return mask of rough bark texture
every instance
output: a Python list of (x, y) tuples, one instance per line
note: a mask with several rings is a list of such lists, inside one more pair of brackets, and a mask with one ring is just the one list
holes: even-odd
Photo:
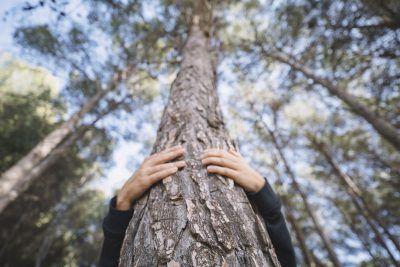
[(295, 70), (302, 72), (306, 77), (312, 79), (314, 82), (323, 86), (333, 95), (340, 99), (349, 106), (354, 113), (362, 117), (387, 141), (391, 144), (400, 152), (400, 131), (393, 125), (378, 115), (372, 110), (367, 106), (362, 103), (353, 95), (347, 92), (345, 89), (335, 85), (335, 84), (330, 81), (318, 76), (312, 72), (312, 70), (303, 65), (296, 61), (284, 55), (278, 54), (273, 54), (263, 50), (264, 55), (274, 59), (288, 65)]
[(233, 181), (222, 176), (207, 173), (200, 159), (201, 152), (206, 148), (216, 147), (222, 149), (237, 148), (235, 142), (229, 137), (218, 102), (216, 87), (216, 75), (207, 38), (195, 23), (191, 29), (183, 54), (184, 58), (179, 73), (171, 88), (168, 102), (163, 114), (152, 153), (180, 143), (187, 149), (184, 158), (187, 164), (185, 168), (157, 184), (144, 196), (135, 203), (135, 210), (127, 231), (121, 251), (120, 266), (280, 266), (260, 215), (252, 207), (242, 188), (234, 185)]

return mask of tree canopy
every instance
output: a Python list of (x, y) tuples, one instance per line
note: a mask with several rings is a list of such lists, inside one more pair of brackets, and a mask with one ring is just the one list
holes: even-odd
[[(303, 266), (329, 266), (337, 258), (343, 266), (396, 266), (400, 260), (400, 156), (400, 56), (400, 3), (394, 0), (315, 1), (295, 0), (284, 1), (262, 0), (204, 2), (213, 10), (214, 16), (207, 28), (217, 65), (218, 91), (229, 130), (249, 162), (265, 175), (281, 197), (286, 219), (296, 247), (296, 257)], [(96, 264), (102, 236), (101, 219), (105, 215), (109, 199), (125, 177), (111, 177), (132, 171), (151, 148), (172, 81), (177, 74), (192, 15), (192, 1), (176, 1), (162, 0), (140, 1), (101, 0), (51, 1), (17, 2), (3, 14), (3, 23), (12, 30), (13, 54), (2, 52), (0, 58), (0, 173), (4, 173), (49, 134), (67, 121), (100, 92), (106, 92), (93, 107), (78, 120), (73, 129), (56, 147), (57, 159), (23, 192), (0, 215), (0, 263), (5, 266), (57, 266), (62, 265), (91, 266)], [(120, 166), (121, 155), (128, 156), (123, 160), (130, 166)], [(1, 50), (12, 50), (4, 45)]]

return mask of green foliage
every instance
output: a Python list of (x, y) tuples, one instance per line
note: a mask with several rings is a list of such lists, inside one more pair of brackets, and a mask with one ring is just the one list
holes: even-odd
[[(390, 265), (391, 259), (353, 203), (331, 166), (310, 141), (309, 134), (323, 141), (333, 159), (345, 174), (350, 176), (363, 191), (363, 199), (372, 206), (374, 212), (397, 238), (399, 226), (397, 207), (400, 203), (398, 191), (400, 178), (398, 153), (359, 117), (350, 112), (349, 107), (328, 93), (324, 87), (315, 83), (299, 72), (261, 53), (261, 48), (269, 52), (278, 52), (289, 55), (318, 75), (347, 90), (361, 102), (399, 129), (398, 87), (399, 59), (398, 55), (399, 14), (398, 1), (264, 1), (246, 11), (239, 10), (252, 16), (239, 18), (250, 23), (236, 23), (236, 16), (231, 24), (253, 34), (257, 40), (237, 34), (240, 30), (226, 31), (226, 57), (235, 65), (235, 92), (230, 101), (230, 110), (234, 110), (235, 120), (240, 119), (245, 130), (247, 123), (264, 122), (281, 136), (280, 143), (285, 149), (288, 160), (299, 182), (318, 211), (324, 214), (321, 219), (338, 253), (359, 256), (362, 261), (343, 257), (344, 264), (365, 266), (377, 264)], [(240, 136), (247, 136), (241, 143), (248, 151), (265, 150), (264, 162), (257, 165), (269, 177), (280, 176), (283, 182), (280, 191), (283, 196), (293, 201), (289, 208), (298, 220), (305, 236), (308, 248), (314, 251), (318, 259), (326, 258), (325, 250), (302, 206), (297, 195), (291, 189), (292, 185), (281, 162), (270, 163), (275, 151), (268, 133), (264, 128), (254, 127), (251, 131), (240, 132)], [(355, 227), (362, 230), (359, 235), (354, 231)], [(352, 222), (346, 221), (343, 217), (348, 217)]]
[[(394, 0), (318, 1), (297, 0), (281, 1), (248, 1), (210, 1), (215, 18), (212, 22), (211, 43), (223, 66), (219, 71), (221, 84), (232, 91), (228, 92), (229, 110), (232, 117), (231, 130), (241, 145), (241, 152), (273, 182), (282, 179), (275, 186), (285, 200), (287, 212), (292, 213), (305, 237), (307, 247), (322, 265), (329, 265), (325, 249), (274, 147), (270, 136), (262, 126), (265, 121), (279, 136), (279, 143), (285, 150), (290, 167), (315, 208), (339, 255), (352, 255), (341, 259), (346, 266), (390, 266), (390, 259), (351, 200), (327, 161), (311, 143), (310, 134), (324, 143), (335, 162), (364, 190), (363, 196), (398, 239), (400, 198), (398, 192), (400, 178), (398, 153), (363, 121), (349, 111), (348, 107), (327, 93), (325, 89), (298, 72), (263, 55), (260, 51), (277, 51), (290, 55), (322, 77), (342, 87), (398, 129), (400, 124), (399, 64), (399, 2)], [(136, 125), (128, 135), (118, 126), (126, 124), (130, 116), (146, 118), (134, 122), (140, 125), (155, 111), (150, 108), (137, 116), (133, 111), (153, 102), (160, 94), (160, 78), (171, 77), (176, 72), (196, 1), (140, 1), (89, 0), (80, 2), (80, 15), (66, 13), (65, 19), (55, 22), (23, 24), (15, 29), (14, 38), (24, 51), (32, 53), (37, 61), (67, 78), (61, 94), (66, 102), (75, 109), (101, 89), (110, 84), (118, 72), (124, 72), (124, 77), (116, 86), (116, 90), (89, 115), (85, 122), (112, 107), (118, 111), (103, 129), (92, 127), (33, 187), (8, 209), (0, 221), (0, 235), (2, 246), (0, 262), (23, 266), (35, 264), (38, 247), (44, 247), (45, 236), (51, 236), (52, 249), (43, 254), (43, 265), (88, 266), (93, 263), (100, 244), (99, 221), (104, 211), (102, 195), (94, 191), (78, 194), (75, 189), (96, 163), (107, 164), (113, 143), (108, 135), (135, 137), (140, 134)], [(42, 84), (39, 73), (24, 75), (18, 86), (11, 77), (15, 67), (20, 78), (28, 67), (9, 63), (0, 73), (0, 170), (4, 170), (18, 159), (61, 121), (65, 111), (59, 96), (47, 82)], [(44, 6), (51, 5), (55, 14), (61, 11), (45, 0)], [(26, 210), (22, 217), (19, 210)], [(304, 259), (297, 255), (303, 264)]]
[(14, 38), (22, 45), (26, 47), (31, 47), (39, 52), (44, 55), (50, 55), (55, 56), (60, 50), (61, 45), (59, 41), (55, 35), (51, 31), (47, 25), (39, 25), (37, 26), (31, 26), (23, 27), (16, 29), (14, 34)]
[(25, 154), (28, 148), (31, 148), (57, 125), (56, 117), (65, 111), (60, 102), (55, 98), (56, 90), (56, 81), (41, 69), (30, 66), (21, 62), (11, 60), (7, 54), (1, 54), (4, 60), (0, 72), (0, 80), (2, 81), (0, 85), (0, 120), (3, 124), (0, 128), (0, 171), (4, 171)]
[[(104, 196), (101, 192), (93, 191), (84, 191), (79, 194), (76, 193), (77, 189), (98, 175), (99, 171), (99, 164), (107, 162), (111, 152), (112, 144), (104, 130), (92, 127), (81, 140), (68, 149), (66, 153), (14, 202), (3, 212), (0, 221), (1, 228), (0, 233), (0, 266), (33, 266), (39, 257), (45, 266), (62, 266), (66, 265), (89, 266), (96, 264), (102, 238), (101, 221), (106, 208)], [(54, 82), (50, 79), (44, 79), (49, 74), (40, 69), (9, 59), (0, 70), (0, 76), (3, 82), (0, 87), (0, 119), (2, 123), (0, 130), (0, 171), (4, 171), (24, 155), (61, 122), (59, 117), (66, 112), (59, 95), (55, 93)], [(31, 83), (28, 91), (14, 77), (25, 72), (25, 77), (31, 77), (30, 81), (38, 81)]]
[(1, 171), (5, 171), (9, 167), (26, 152), (26, 147), (32, 147), (48, 133), (55, 126), (50, 124), (42, 114), (38, 114), (38, 108), (44, 103), (51, 101), (49, 91), (43, 91), (41, 94), (29, 93), (23, 96), (9, 92), (3, 92), (0, 107), (0, 119), (2, 122), (2, 126), (0, 129), (0, 145)]

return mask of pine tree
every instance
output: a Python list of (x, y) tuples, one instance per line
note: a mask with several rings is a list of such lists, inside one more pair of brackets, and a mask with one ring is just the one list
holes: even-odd
[(234, 141), (230, 138), (220, 110), (216, 88), (216, 68), (209, 41), (210, 27), (212, 20), (210, 2), (200, 0), (193, 10), (193, 17), (188, 38), (183, 51), (183, 59), (180, 70), (170, 90), (170, 95), (159, 126), (157, 138), (153, 148), (153, 153), (179, 143), (186, 147), (185, 161), (188, 163), (185, 169), (155, 185), (146, 195), (137, 201), (131, 222), (127, 230), (121, 253), (120, 266), (154, 266), (160, 264), (171, 266), (280, 266), (262, 221), (252, 208), (243, 190), (225, 177), (209, 174), (203, 169), (199, 156), (203, 149), (213, 147), (222, 149), (237, 148)]

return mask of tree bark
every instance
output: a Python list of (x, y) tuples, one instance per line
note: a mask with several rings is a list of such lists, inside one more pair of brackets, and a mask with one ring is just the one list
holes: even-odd
[(304, 206), (306, 210), (313, 222), (316, 230), (320, 236), (323, 243), (328, 253), (330, 259), (335, 266), (342, 266), (334, 250), (330, 239), (321, 225), (318, 218), (314, 212), (313, 208), (310, 204), (308, 200), (307, 196), (298, 183), (295, 175), (291, 169), (287, 160), (279, 143), (275, 134), (264, 121), (260, 120), (260, 121), (271, 137), (272, 142), (278, 154), (281, 159), (285, 169), (292, 182), (293, 186), (296, 191), (300, 196), (303, 202)]
[[(65, 122), (49, 134), (26, 155), (1, 175), (0, 180), (0, 213), (25, 190), (29, 187), (36, 178), (40, 175), (59, 158), (60, 150), (65, 150), (65, 144), (63, 149), (58, 148), (63, 142), (71, 144), (71, 139), (75, 141), (79, 134), (74, 131), (80, 120), (88, 113), (94, 109), (104, 96), (115, 88), (116, 84), (121, 78), (121, 74), (117, 74), (113, 81), (107, 89), (98, 91), (95, 95), (84, 104), (80, 110), (73, 115)], [(76, 136), (72, 138), (66, 138), (70, 135)]]
[(200, 158), (201, 152), (206, 148), (218, 148), (222, 149), (237, 148), (236, 144), (230, 137), (223, 120), (216, 89), (216, 72), (208, 39), (198, 23), (199, 19), (194, 19), (183, 52), (183, 59), (180, 70), (171, 87), (169, 98), (161, 119), (152, 153), (177, 144), (182, 144), (186, 150), (184, 157), (186, 167), (156, 185), (135, 203), (133, 217), (127, 229), (121, 252), (119, 266), (268, 266), (280, 266), (260, 215), (254, 211), (242, 188), (234, 185), (233, 181), (223, 176), (208, 173), (202, 165)]
[(308, 78), (312, 79), (314, 82), (323, 86), (333, 95), (336, 96), (349, 106), (354, 113), (362, 117), (387, 141), (391, 144), (400, 152), (400, 132), (394, 126), (384, 119), (378, 115), (373, 111), (365, 105), (360, 102), (355, 96), (350, 94), (344, 89), (336, 85), (332, 82), (317, 75), (312, 72), (312, 70), (303, 65), (291, 58), (285, 55), (275, 53), (271, 53), (263, 49), (262, 52), (264, 56), (269, 57), (276, 60), (288, 65), (295, 70), (299, 71), (305, 75)]

